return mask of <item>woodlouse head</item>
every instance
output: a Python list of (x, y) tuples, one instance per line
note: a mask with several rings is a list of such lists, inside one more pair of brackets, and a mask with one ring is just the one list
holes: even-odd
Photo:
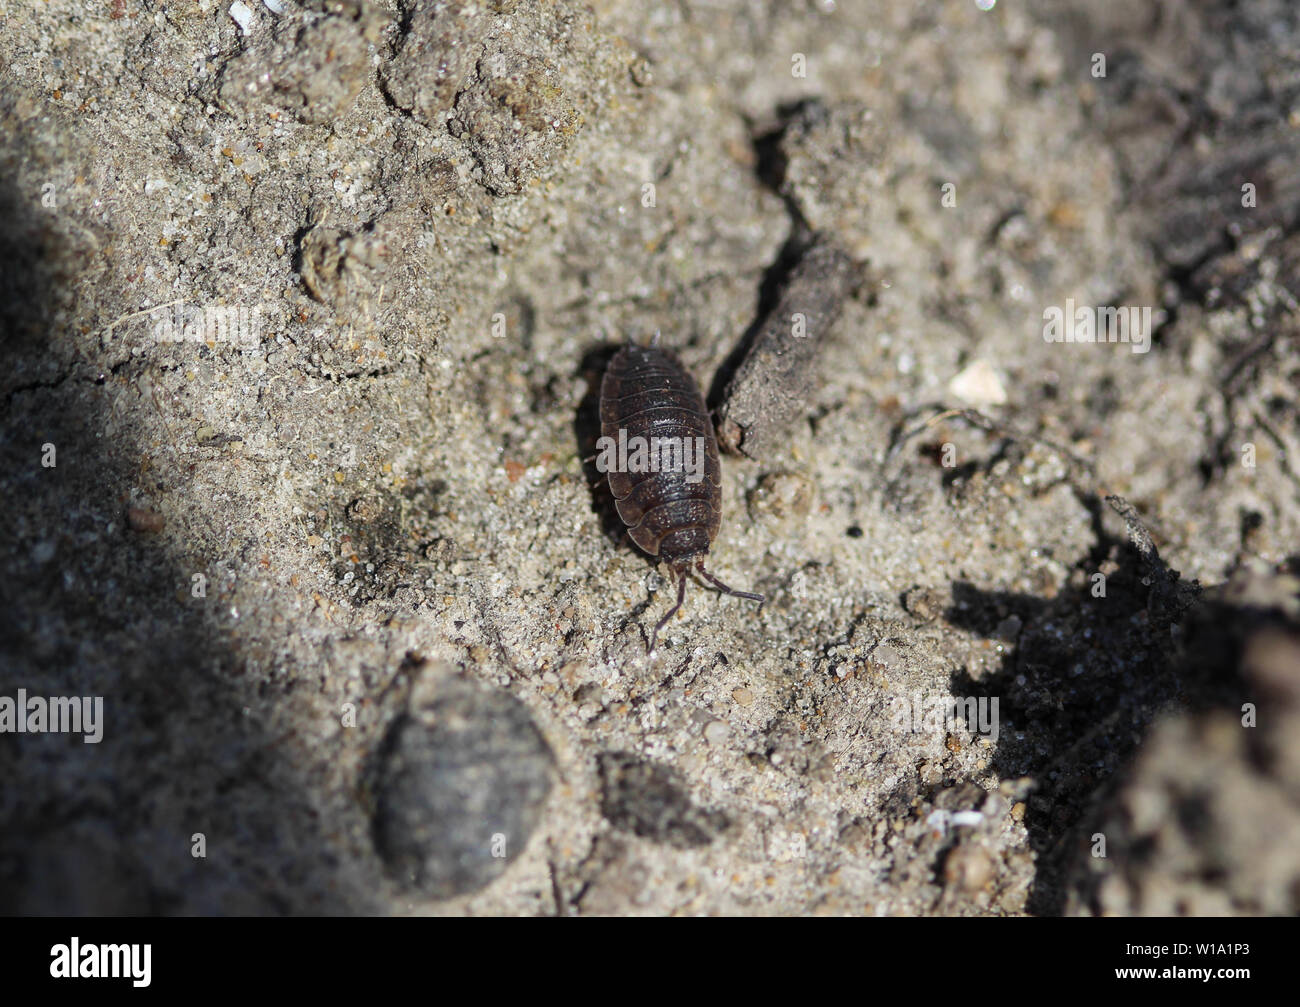
[(660, 542), (658, 555), (660, 559), (673, 565), (675, 569), (679, 567), (687, 567), (696, 559), (702, 560), (709, 550), (710, 542), (707, 529), (699, 527), (690, 527), (671, 532)]

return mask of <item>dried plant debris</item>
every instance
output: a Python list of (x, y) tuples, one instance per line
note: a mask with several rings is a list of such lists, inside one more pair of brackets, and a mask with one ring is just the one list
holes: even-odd
[(783, 449), (791, 424), (808, 409), (810, 399), (823, 378), (817, 365), (832, 328), (857, 277), (851, 260), (826, 237), (815, 237), (792, 270), (777, 303), (748, 338), (743, 357), (725, 388), (718, 412), (718, 441), (725, 450), (764, 460), (772, 459)]

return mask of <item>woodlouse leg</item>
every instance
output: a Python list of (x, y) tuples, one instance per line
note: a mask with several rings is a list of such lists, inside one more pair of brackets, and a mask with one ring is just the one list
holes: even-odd
[(726, 594), (756, 601), (761, 605), (765, 603), (765, 599), (763, 595), (733, 589), (722, 582), (705, 568), (702, 559), (696, 563), (696, 570), (707, 580)]
[(675, 567), (674, 571), (678, 577), (678, 591), (676, 603), (654, 628), (647, 653), (653, 655), (659, 631), (664, 628), (676, 613), (680, 610), (683, 605), (687, 578), (685, 568)]

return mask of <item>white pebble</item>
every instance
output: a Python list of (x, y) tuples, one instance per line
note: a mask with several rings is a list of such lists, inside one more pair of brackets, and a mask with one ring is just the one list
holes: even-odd
[(949, 381), (948, 389), (951, 394), (972, 405), (979, 406), (1003, 405), (1007, 400), (1006, 393), (998, 375), (990, 363), (983, 359), (978, 359)]
[(236, 22), (244, 36), (251, 35), (255, 21), (252, 9), (241, 0), (236, 0), (229, 8), (229, 13), (232, 19)]
[(936, 833), (944, 836), (948, 830), (950, 817), (949, 812), (941, 809), (937, 809), (927, 816), (926, 823), (927, 828)]

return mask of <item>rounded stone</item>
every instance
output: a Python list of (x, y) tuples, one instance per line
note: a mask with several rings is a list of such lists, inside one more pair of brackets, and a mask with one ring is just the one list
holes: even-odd
[(523, 850), (538, 821), (551, 786), (552, 753), (524, 704), (509, 694), (456, 675), (440, 676), (424, 697), (399, 716), (390, 727), (372, 762), (373, 832), (376, 847), (392, 876), (406, 887), (433, 898), (449, 898), (480, 889), (499, 877)]

